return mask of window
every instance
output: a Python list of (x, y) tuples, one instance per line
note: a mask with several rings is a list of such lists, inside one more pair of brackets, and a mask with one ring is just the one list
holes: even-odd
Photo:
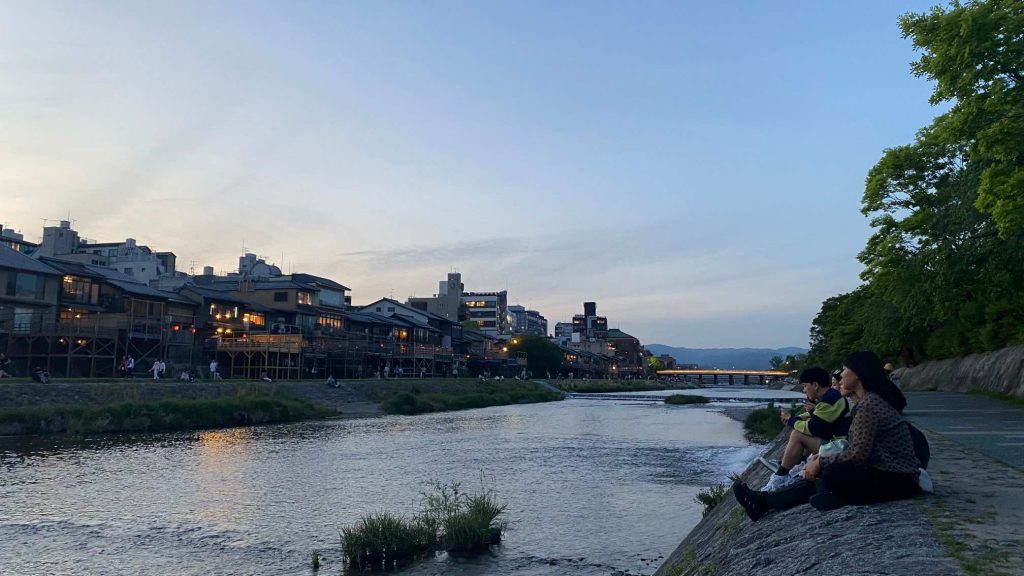
[(45, 299), (45, 278), (34, 274), (21, 272), (10, 272), (8, 276), (6, 291), (7, 296), (19, 298), (32, 298), (41, 300)]
[(276, 302), (288, 302), (288, 292), (275, 292), (273, 299)]
[(259, 313), (250, 312), (243, 314), (243, 322), (251, 326), (256, 327), (263, 327), (265, 324), (265, 318), (263, 314)]
[(388, 312), (395, 312), (395, 307), (391, 306), (388, 307)]
[(381, 312), (382, 310), (382, 308), (380, 307), (376, 307), (376, 312)]
[(313, 300), (312, 295), (308, 292), (296, 292), (296, 300), (297, 304), (304, 305), (313, 305)]
[(134, 275), (133, 268), (129, 267), (128, 267), (124, 269), (124, 273), (128, 275)]
[(69, 275), (65, 275), (62, 284), (63, 297), (67, 300), (83, 303), (89, 303), (94, 304), (98, 302), (98, 295), (99, 287), (90, 280)]
[(34, 324), (38, 324), (41, 320), (41, 316), (36, 314), (36, 310), (24, 308), (15, 308), (13, 318), (13, 328), (15, 332), (28, 332), (32, 330)]

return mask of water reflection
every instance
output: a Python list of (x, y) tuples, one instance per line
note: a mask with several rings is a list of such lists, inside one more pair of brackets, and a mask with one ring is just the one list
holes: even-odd
[(338, 527), (355, 521), (362, 514), (382, 510), (411, 512), (429, 480), (457, 481), (475, 489), (483, 480), (508, 503), (512, 522), (504, 544), (483, 557), (460, 559), (442, 557), (406, 568), (402, 574), (610, 574), (622, 570), (642, 571), (651, 558), (669, 553), (701, 514), (693, 499), (696, 491), (740, 468), (757, 453), (742, 437), (740, 425), (709, 409), (578, 400), (551, 404), (501, 407), (434, 415), (309, 423), (181, 434), (0, 440), (0, 540), (0, 566), (15, 566), (24, 575), (74, 572), (84, 574), (128, 573), (167, 574), (292, 574), (305, 572), (311, 550), (324, 552), (324, 574), (339, 574)]

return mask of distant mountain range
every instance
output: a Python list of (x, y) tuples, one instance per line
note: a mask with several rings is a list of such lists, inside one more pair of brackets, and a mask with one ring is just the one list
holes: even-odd
[(663, 354), (667, 354), (673, 357), (679, 364), (696, 364), (702, 368), (709, 368), (762, 370), (770, 368), (771, 357), (778, 356), (784, 357), (791, 354), (795, 355), (808, 352), (806, 348), (790, 347), (775, 349), (734, 348), (696, 349), (670, 346), (659, 344), (652, 344), (645, 347), (656, 356)]

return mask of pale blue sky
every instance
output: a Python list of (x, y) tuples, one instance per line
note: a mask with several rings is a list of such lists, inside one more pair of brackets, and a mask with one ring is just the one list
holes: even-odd
[(858, 286), (857, 256), (871, 230), (858, 210), (865, 175), (886, 147), (907, 143), (937, 112), (926, 104), (930, 86), (908, 72), (915, 54), (896, 26), (898, 14), (927, 9), (929, 2), (502, 2), (7, 2), (0, 15), (0, 221), (38, 241), (43, 218), (72, 217), (83, 236), (105, 242), (128, 237), (178, 255), (180, 268), (209, 264), (221, 271), (235, 268), (243, 245), (288, 269), (329, 276), (351, 287), (355, 303), (432, 294), (449, 269), (459, 270), (469, 290), (509, 290), (510, 301), (540, 310), (554, 327), (594, 299), (610, 323), (648, 342), (694, 347), (807, 345), (807, 330), (823, 299)]

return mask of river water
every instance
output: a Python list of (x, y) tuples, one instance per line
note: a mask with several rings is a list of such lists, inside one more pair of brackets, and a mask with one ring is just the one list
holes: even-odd
[(419, 416), (314, 422), (227, 430), (136, 436), (111, 435), (75, 440), (66, 438), (0, 439), (0, 573), (7, 575), (74, 575), (115, 574), (162, 575), (310, 574), (309, 554), (316, 549), (324, 558), (320, 574), (342, 574), (338, 529), (373, 511), (412, 512), (430, 479), (461, 482), (466, 489), (491, 488), (508, 506), (509, 528), (501, 545), (471, 560), (440, 556), (402, 569), (403, 575), (521, 575), (525, 576), (651, 574), (701, 516), (701, 507), (693, 500), (696, 492), (742, 469), (760, 450), (743, 439), (741, 424), (722, 415), (712, 406), (668, 406), (659, 403), (598, 400), (568, 400), (556, 403), (510, 406)]

